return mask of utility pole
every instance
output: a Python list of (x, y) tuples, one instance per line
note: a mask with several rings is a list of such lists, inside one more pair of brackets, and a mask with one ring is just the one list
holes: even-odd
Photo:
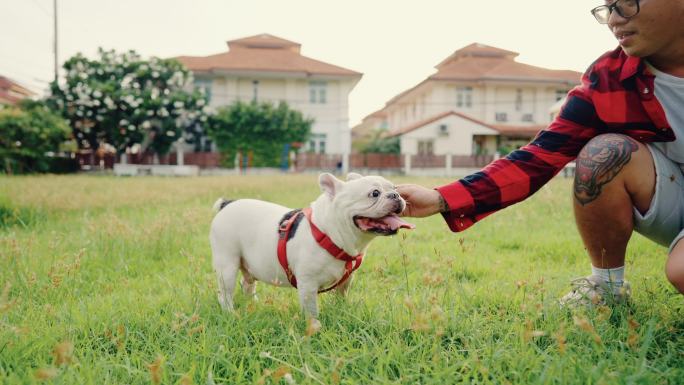
[(59, 67), (58, 62), (58, 29), (57, 6), (57, 0), (53, 0), (54, 27), (54, 80), (56, 84), (58, 81), (58, 71)]

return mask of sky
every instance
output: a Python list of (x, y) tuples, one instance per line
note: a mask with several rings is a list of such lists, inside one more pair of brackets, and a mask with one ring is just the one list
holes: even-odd
[[(204, 56), (227, 51), (226, 41), (266, 33), (299, 43), (304, 56), (360, 72), (364, 75), (349, 96), (350, 125), (356, 124), (365, 116), (383, 107), (388, 100), (423, 80), (436, 71), (433, 67), (458, 49), (476, 42), (520, 53), (516, 61), (552, 69), (568, 69), (582, 72), (601, 54), (616, 47), (617, 42), (605, 25), (597, 24), (589, 9), (604, 3), (597, 0), (525, 0), (519, 1), (503, 0), (475, 1), (453, 0), (347, 0), (343, 1), (305, 0), (57, 0), (58, 30), (58, 58), (61, 63), (78, 52), (95, 59), (98, 47), (120, 51), (135, 50), (144, 57)], [(14, 79), (41, 93), (54, 77), (53, 30), (53, 0), (0, 0), (0, 74)]]

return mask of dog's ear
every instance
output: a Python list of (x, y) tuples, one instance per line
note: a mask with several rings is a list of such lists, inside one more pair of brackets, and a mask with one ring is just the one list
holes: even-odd
[(351, 172), (347, 174), (346, 180), (349, 181), (357, 179), (364, 177), (363, 176), (357, 173)]
[(319, 184), (321, 191), (325, 193), (328, 197), (332, 199), (339, 190), (344, 182), (343, 182), (338, 179), (333, 175), (329, 173), (322, 173), (319, 177)]

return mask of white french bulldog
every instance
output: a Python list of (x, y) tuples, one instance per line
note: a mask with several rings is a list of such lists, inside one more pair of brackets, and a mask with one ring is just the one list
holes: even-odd
[[(218, 277), (219, 287), (218, 300), (224, 310), (233, 310), (233, 296), (238, 270), (243, 271), (242, 287), (245, 294), (255, 297), (256, 280), (279, 286), (291, 286), (288, 275), (279, 261), (277, 250), (279, 243), (279, 227), (285, 217), (294, 213), (291, 209), (273, 203), (250, 199), (227, 201), (222, 198), (215, 203), (214, 208), (218, 212), (211, 225), (210, 240), (213, 257), (213, 265)], [(323, 193), (311, 205), (311, 220), (314, 226), (329, 237), (332, 242), (350, 256), (363, 255), (372, 239), (379, 235), (393, 235), (401, 228), (415, 228), (396, 215), (402, 212), (406, 204), (390, 181), (378, 176), (363, 176), (353, 173), (348, 174), (346, 183), (327, 173), (319, 175), (319, 184)], [(334, 257), (314, 239), (309, 221), (304, 217), (292, 231), (291, 238), (286, 244), (287, 264), (296, 281), (301, 305), (312, 323), (319, 326), (318, 317), (317, 294), (320, 290), (339, 283), (335, 290), (342, 295), (347, 293), (351, 277), (339, 282), (348, 269), (347, 263)]]

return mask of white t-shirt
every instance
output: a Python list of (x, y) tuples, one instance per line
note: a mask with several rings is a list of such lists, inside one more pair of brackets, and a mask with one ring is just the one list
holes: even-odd
[(652, 144), (660, 150), (670, 159), (680, 164), (684, 164), (684, 78), (677, 77), (660, 71), (648, 63), (645, 63), (655, 76), (655, 95), (658, 100), (664, 109), (667, 119), (671, 126), (677, 139), (673, 142), (658, 142)]

